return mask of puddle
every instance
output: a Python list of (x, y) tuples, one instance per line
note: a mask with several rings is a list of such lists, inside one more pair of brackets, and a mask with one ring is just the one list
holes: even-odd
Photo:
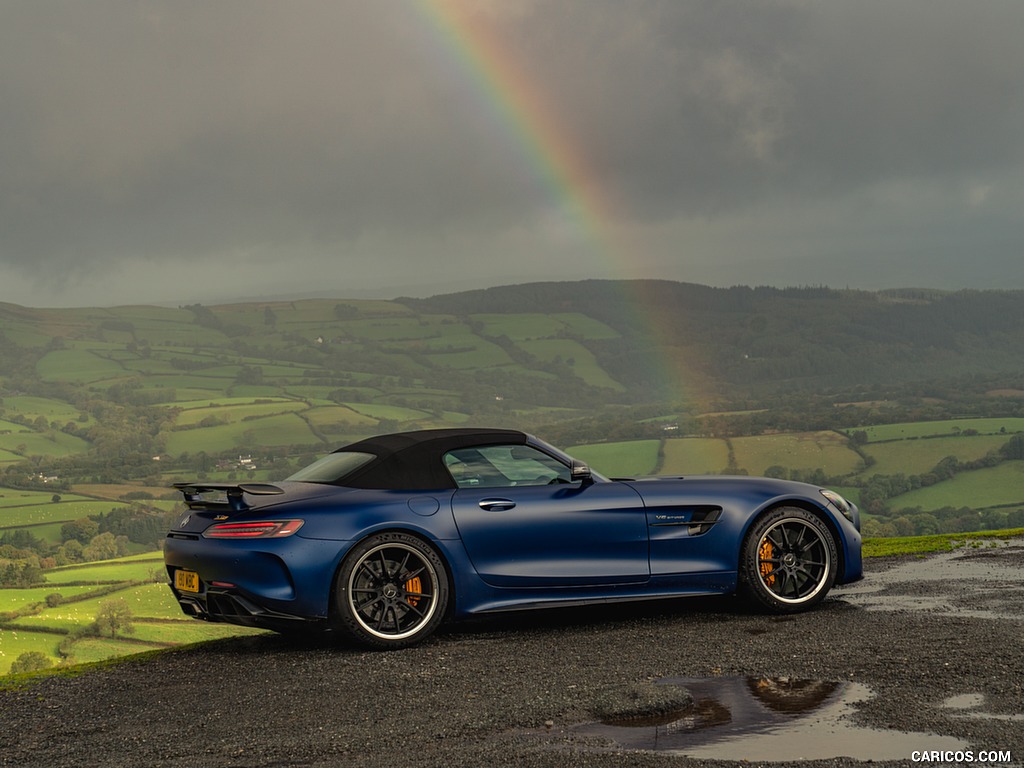
[(660, 752), (704, 759), (781, 762), (849, 757), (869, 761), (905, 759), (924, 742), (930, 749), (956, 751), (968, 749), (968, 743), (952, 737), (869, 728), (853, 724), (854, 705), (874, 697), (870, 689), (860, 683), (756, 677), (721, 677), (717, 678), (670, 678), (659, 681), (659, 685), (683, 687), (692, 695), (693, 703), (655, 717), (611, 718), (571, 729), (577, 734), (610, 740), (620, 748)]
[(964, 548), (920, 559), (914, 559), (883, 571), (871, 573), (861, 582), (837, 589), (835, 594), (852, 604), (871, 610), (927, 612), (932, 615), (954, 616), (975, 618), (1024, 620), (1024, 548), (1017, 546), (1003, 546), (995, 549)]
[(947, 709), (956, 710), (957, 714), (952, 716), (963, 719), (998, 720), (1012, 722), (1019, 722), (1024, 721), (1024, 714), (998, 714), (982, 711), (985, 701), (985, 695), (978, 693), (968, 693), (949, 697), (943, 702), (942, 706)]

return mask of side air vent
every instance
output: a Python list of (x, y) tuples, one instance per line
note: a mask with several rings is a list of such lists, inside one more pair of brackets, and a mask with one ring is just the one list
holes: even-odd
[(718, 520), (723, 510), (719, 507), (701, 507), (695, 509), (688, 528), (688, 532), (690, 536), (697, 536), (708, 532)]

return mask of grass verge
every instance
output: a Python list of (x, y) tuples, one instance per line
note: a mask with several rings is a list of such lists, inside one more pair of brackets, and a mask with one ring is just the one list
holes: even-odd
[(1024, 528), (945, 534), (925, 536), (864, 539), (862, 551), (864, 558), (913, 554), (921, 554), (948, 551), (966, 546), (972, 541), (976, 547), (981, 540), (998, 540), (1024, 537)]

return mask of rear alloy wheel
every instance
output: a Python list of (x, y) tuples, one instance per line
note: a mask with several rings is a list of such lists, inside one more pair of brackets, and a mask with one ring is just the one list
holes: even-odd
[(336, 594), (336, 626), (364, 645), (381, 649), (400, 648), (418, 643), (433, 633), (443, 620), (448, 604), (448, 584), (443, 563), (431, 545), (414, 536), (396, 532), (377, 534), (359, 543), (344, 560), (338, 576)]
[(825, 524), (815, 515), (801, 508), (783, 507), (771, 511), (757, 520), (748, 534), (742, 551), (741, 578), (745, 592), (760, 606), (776, 613), (789, 613), (805, 610), (822, 601), (836, 581), (837, 553), (834, 539)]

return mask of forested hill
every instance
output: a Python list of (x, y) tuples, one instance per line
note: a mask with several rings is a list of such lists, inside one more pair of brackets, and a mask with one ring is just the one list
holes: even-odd
[(598, 319), (620, 332), (622, 338), (588, 343), (608, 374), (629, 387), (645, 390), (653, 356), (674, 361), (678, 366), (699, 365), (705, 379), (734, 393), (767, 394), (785, 388), (811, 389), (946, 380), (972, 375), (1024, 373), (1024, 291), (941, 291), (922, 289), (904, 289), (873, 292), (823, 288), (713, 287), (666, 281), (589, 281), (526, 284), (399, 301), (417, 311), (461, 314), (577, 312)]

